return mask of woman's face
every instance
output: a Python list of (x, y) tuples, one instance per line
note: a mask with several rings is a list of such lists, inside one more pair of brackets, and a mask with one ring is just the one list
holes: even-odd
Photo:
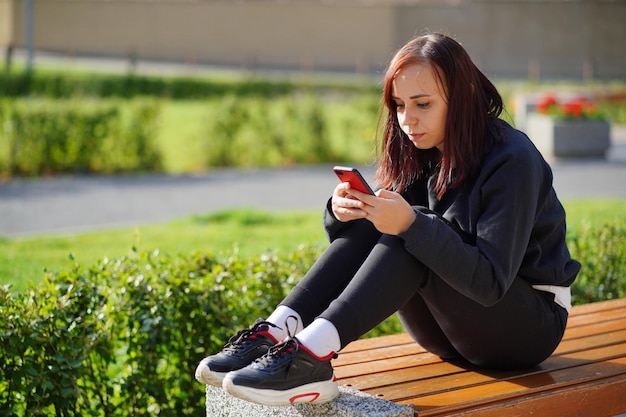
[(397, 106), (397, 119), (401, 128), (415, 146), (420, 149), (430, 149), (435, 147), (442, 151), (448, 105), (445, 97), (445, 93), (437, 80), (433, 67), (428, 64), (412, 64), (401, 69), (397, 74), (392, 84), (392, 98)]

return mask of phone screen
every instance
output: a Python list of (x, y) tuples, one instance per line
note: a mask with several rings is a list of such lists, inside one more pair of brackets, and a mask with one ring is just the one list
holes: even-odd
[(372, 189), (367, 182), (356, 168), (339, 166), (335, 166), (333, 169), (335, 173), (341, 182), (346, 182), (350, 183), (351, 188), (355, 189), (359, 191), (373, 195), (376, 195)]

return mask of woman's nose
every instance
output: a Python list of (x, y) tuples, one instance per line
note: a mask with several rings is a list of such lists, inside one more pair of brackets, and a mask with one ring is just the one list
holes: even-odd
[(412, 125), (417, 123), (418, 121), (417, 112), (412, 109), (407, 108), (405, 112), (405, 123), (408, 125)]

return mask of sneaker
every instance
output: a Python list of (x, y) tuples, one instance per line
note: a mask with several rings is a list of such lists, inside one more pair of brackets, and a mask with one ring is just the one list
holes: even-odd
[(259, 319), (250, 328), (241, 330), (236, 335), (232, 337), (220, 352), (214, 355), (209, 356), (203, 359), (196, 368), (195, 375), (196, 380), (205, 384), (221, 387), (224, 376), (229, 372), (240, 369), (250, 364), (256, 359), (267, 353), (269, 349), (278, 342), (269, 332), (270, 327), (278, 327), (273, 324)]
[(271, 348), (268, 353), (244, 368), (228, 373), (223, 381), (223, 387), (225, 391), (236, 397), (263, 405), (276, 406), (285, 406), (297, 403), (324, 403), (332, 401), (339, 395), (338, 387), (330, 361), (336, 356), (335, 352), (324, 358), (318, 358), (309, 351), (295, 338), (291, 338)]

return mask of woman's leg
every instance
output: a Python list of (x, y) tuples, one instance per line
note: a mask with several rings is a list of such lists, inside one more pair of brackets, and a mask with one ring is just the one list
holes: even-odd
[[(499, 302), (492, 306), (483, 306), (457, 292), (436, 276), (430, 275), (413, 300), (402, 309), (403, 319), (414, 338), (426, 348), (431, 341), (441, 339), (442, 333), (454, 349), (450, 351), (434, 352), (444, 357), (449, 353), (459, 352), (462, 357), (479, 367), (501, 369), (523, 368), (533, 366), (545, 360), (554, 350), (561, 340), (567, 320), (567, 312), (555, 303), (553, 294), (535, 290), (526, 282), (520, 278), (516, 279), (507, 293)], [(430, 327), (423, 328), (422, 306), (426, 306), (441, 331), (428, 334), (424, 330), (432, 331)], [(439, 342), (438, 347), (446, 347)]]
[[(297, 335), (270, 349), (267, 354), (249, 366), (229, 373), (224, 379), (223, 387), (229, 393), (240, 398), (272, 405), (288, 405), (297, 402), (325, 402), (334, 399), (339, 393), (330, 360), (336, 352), (351, 341), (356, 339), (394, 312), (411, 298), (421, 283), (426, 268), (405, 250), (401, 239), (393, 236), (378, 234), (379, 238), (372, 248), (370, 240), (366, 246), (352, 239), (345, 242), (333, 241), (341, 244), (324, 253), (322, 262), (317, 262), (312, 270), (298, 286), (298, 290), (290, 293), (284, 304), (299, 312), (305, 311), (307, 304), (312, 303), (318, 308), (329, 302), (329, 306)], [(367, 250), (354, 250), (350, 243)]]
[(451, 343), (433, 316), (430, 310), (421, 295), (417, 292), (407, 303), (398, 310), (398, 315), (403, 326), (407, 333), (426, 350), (440, 357), (445, 360), (450, 360), (462, 358), (460, 354)]
[[(398, 310), (407, 329), (424, 347), (446, 359), (451, 359), (460, 356), (478, 366), (493, 368), (521, 368), (536, 365), (548, 357), (560, 342), (567, 319), (566, 311), (554, 303), (552, 294), (535, 290), (522, 279), (516, 279), (504, 298), (491, 307), (483, 306), (459, 293), (430, 271), (420, 262), (406, 251), (401, 239), (383, 234), (353, 276), (336, 297), (319, 316), (333, 323), (338, 330), (342, 347), (357, 339), (390, 315)], [(319, 291), (324, 294), (323, 286)]]
[(368, 220), (359, 220), (354, 222), (339, 237), (335, 239), (281, 303), (299, 313), (304, 326), (308, 325), (323, 311), (327, 308), (330, 303), (342, 293), (364, 261), (369, 255), (381, 235)]
[(405, 250), (403, 242), (400, 238), (388, 235), (382, 235), (353, 277), (342, 291), (319, 316), (333, 323), (337, 329), (341, 340), (341, 347), (345, 347), (350, 342), (357, 339), (395, 312), (412, 298), (422, 283), (425, 275), (428, 271), (423, 264)]
[(517, 278), (504, 298), (492, 306), (486, 307), (458, 293), (406, 251), (400, 238), (378, 233), (368, 221), (360, 221), (358, 227), (359, 233), (348, 234), (337, 239), (285, 300), (284, 304), (299, 312), (306, 326), (316, 317), (324, 318), (335, 326), (341, 339), (341, 348), (356, 339), (398, 310), (407, 329), (424, 347), (445, 358), (453, 358), (459, 355), (478, 366), (494, 368), (517, 368), (531, 366), (541, 362), (551, 354), (561, 340), (568, 314), (554, 303), (552, 294), (535, 290), (523, 280)]

